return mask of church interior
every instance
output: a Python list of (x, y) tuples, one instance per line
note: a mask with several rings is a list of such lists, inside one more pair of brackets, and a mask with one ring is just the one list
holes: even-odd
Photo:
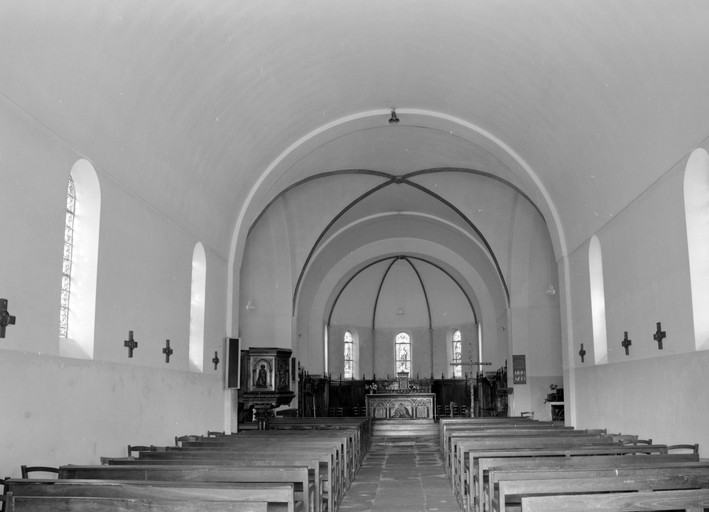
[(480, 0), (356, 2), (351, 1), (93, 0), (6, 0), (0, 4), (0, 209), (3, 218), (0, 283), (0, 387), (3, 391), (0, 477), (19, 477), (21, 464), (97, 464), (100, 457), (124, 454), (126, 444), (160, 444), (185, 433), (240, 430), (240, 390), (227, 386), (227, 341), (238, 339), (240, 350), (276, 348), (292, 351), (290, 409), (299, 406), (298, 377), (305, 374), (337, 380), (391, 379), (403, 369), (413, 379), (465, 379), (506, 367), (507, 415), (547, 419), (549, 390), (563, 388), (564, 423), (572, 427), (634, 434), (664, 443), (698, 443), (702, 457), (709, 451), (709, 287), (709, 3), (696, 0), (485, 2)]

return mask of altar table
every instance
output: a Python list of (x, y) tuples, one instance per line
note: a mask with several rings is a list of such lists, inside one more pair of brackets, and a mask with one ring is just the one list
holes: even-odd
[(436, 395), (432, 393), (382, 393), (380, 394), (370, 394), (365, 396), (367, 417), (378, 419), (434, 419)]

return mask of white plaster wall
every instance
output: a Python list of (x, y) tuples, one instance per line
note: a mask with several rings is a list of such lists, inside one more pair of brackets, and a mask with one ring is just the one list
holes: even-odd
[[(619, 214), (610, 220), (597, 235), (601, 243), (603, 259), (609, 363), (594, 365), (588, 270), (588, 242), (569, 256), (573, 339), (567, 363), (568, 377), (573, 387), (571, 395), (575, 417), (574, 425), (581, 428), (606, 428), (613, 432), (633, 433), (658, 443), (698, 443), (704, 457), (709, 437), (703, 427), (709, 415), (709, 384), (706, 370), (709, 366), (707, 352), (694, 352), (692, 315), (683, 196), (683, 171), (686, 159), (681, 161)], [(653, 338), (658, 321), (667, 334), (661, 351)], [(626, 330), (632, 342), (627, 356), (620, 343)], [(581, 342), (587, 352), (583, 364), (578, 353)]]
[[(59, 298), (67, 180), (72, 166), (78, 159), (91, 157), (80, 153), (0, 96), (0, 145), (2, 149), (0, 215), (6, 220), (0, 256), (0, 297), (8, 299), (10, 313), (18, 318), (0, 341), (0, 384), (5, 412), (0, 420), (0, 476), (19, 476), (20, 464), (97, 463), (100, 456), (124, 455), (127, 444), (172, 444), (175, 435), (224, 428), (223, 364), (216, 370), (206, 363), (204, 373), (190, 373), (188, 367), (189, 313), (192, 251), (200, 236), (178, 225), (141, 199), (140, 194), (119, 184), (99, 162), (93, 162), (101, 185), (102, 201), (97, 290), (95, 360), (77, 360), (58, 356)], [(223, 362), (227, 260), (207, 245), (207, 285), (205, 305), (205, 360), (209, 362), (216, 350)], [(123, 343), (132, 329), (139, 346), (131, 360)], [(167, 364), (161, 351), (168, 337), (175, 352)]]
[(100, 464), (100, 456), (126, 456), (127, 444), (173, 445), (175, 435), (221, 430), (223, 423), (223, 386), (221, 374), (200, 374), (119, 363), (80, 360), (8, 350), (0, 352), (0, 386), (3, 391), (3, 414), (0, 423), (0, 474), (4, 477), (20, 477), (20, 465)]

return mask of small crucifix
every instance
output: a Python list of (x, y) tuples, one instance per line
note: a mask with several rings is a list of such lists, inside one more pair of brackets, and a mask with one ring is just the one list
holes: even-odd
[(213, 364), (214, 362), (214, 369), (217, 370), (218, 365), (220, 361), (218, 357), (218, 351), (215, 351), (215, 354), (213, 359), (212, 360)]
[(630, 339), (628, 339), (628, 333), (629, 332), (625, 331), (625, 335), (623, 340), (622, 340), (621, 344), (625, 349), (626, 356), (627, 355), (629, 355), (629, 347), (632, 343)]
[(666, 332), (661, 330), (661, 322), (657, 322), (657, 330), (653, 337), (654, 340), (658, 342), (658, 346), (659, 350), (663, 350), (663, 344), (662, 340), (666, 337)]
[(585, 351), (583, 347), (583, 342), (581, 345), (581, 350), (580, 348), (579, 354), (581, 357), (582, 364), (584, 362), (584, 358), (587, 352)]
[(8, 305), (8, 299), (0, 299), (0, 338), (5, 338), (6, 325), (15, 325), (16, 318), (8, 313), (7, 307)]
[(174, 353), (173, 349), (170, 348), (170, 341), (171, 340), (167, 339), (165, 348), (162, 349), (162, 353), (166, 354), (165, 355), (165, 359), (166, 363), (169, 363), (170, 356)]
[(133, 335), (133, 331), (129, 331), (129, 335), (128, 340), (124, 340), (124, 347), (126, 347), (129, 349), (129, 353), (128, 357), (131, 358), (133, 357), (133, 351), (138, 347), (138, 343), (134, 340)]

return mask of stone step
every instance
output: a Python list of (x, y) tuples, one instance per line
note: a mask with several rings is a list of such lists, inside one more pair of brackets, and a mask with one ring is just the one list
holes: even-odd
[(439, 432), (438, 425), (431, 420), (405, 420), (392, 419), (388, 420), (377, 420), (373, 422), (372, 436), (395, 437), (409, 437), (413, 436), (418, 437), (426, 436), (436, 438), (439, 436)]

